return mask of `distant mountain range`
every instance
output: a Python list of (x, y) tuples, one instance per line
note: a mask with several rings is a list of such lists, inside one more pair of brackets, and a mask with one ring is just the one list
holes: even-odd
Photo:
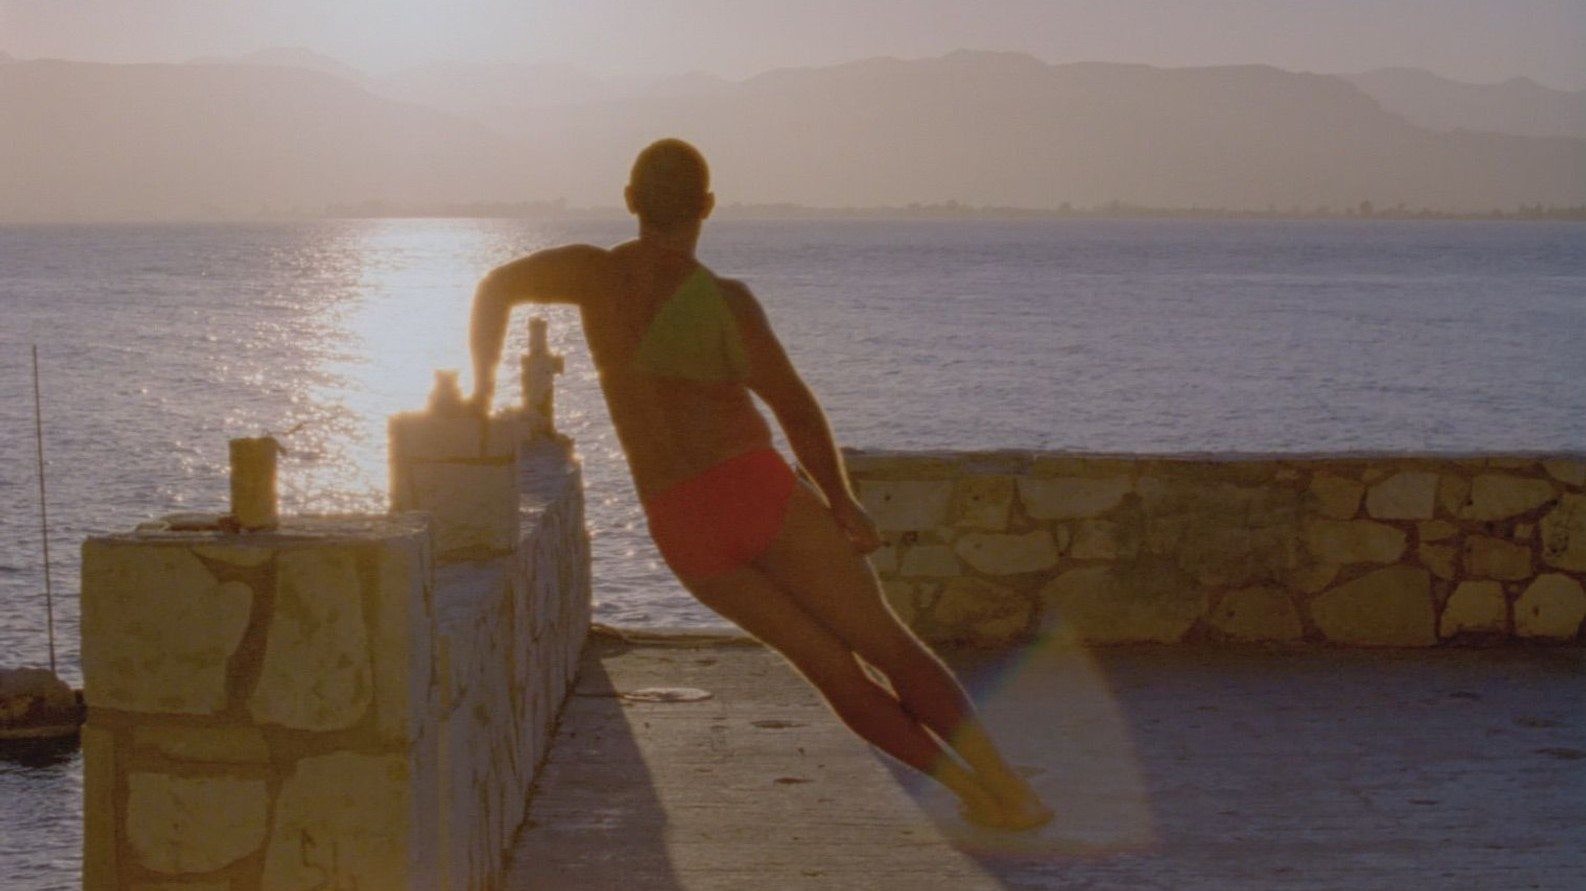
[(366, 87), (371, 83), (371, 78), (355, 68), (330, 57), (302, 47), (274, 47), (235, 57), (215, 56), (190, 59), (188, 65), (245, 65), (252, 66), (298, 68), (329, 74)]
[(1515, 78), (1500, 84), (1478, 85), (1455, 82), (1421, 70), (1393, 68), (1344, 77), (1389, 110), (1420, 126), (1443, 131), (1463, 130), (1496, 132), (1524, 136), (1586, 138), (1586, 91), (1568, 92), (1546, 88), (1526, 78)]
[(44, 61), (0, 64), (0, 219), (122, 219), (318, 212), (329, 202), (375, 197), (417, 203), (488, 194), (500, 185), (501, 171), (515, 169), (522, 150), (513, 142), (476, 123), (436, 110), (382, 99), (345, 80), (308, 69), (236, 65), (106, 65)]
[[(493, 112), (655, 96), (720, 95), (732, 92), (739, 84), (712, 75), (696, 73), (657, 80), (634, 78), (601, 78), (569, 65), (517, 65), (450, 62), (427, 65), (382, 78), (359, 80), (385, 96), (455, 109), (476, 108)], [(1586, 91), (1551, 90), (1523, 77), (1492, 85), (1463, 84), (1419, 69), (1391, 68), (1340, 76), (1362, 90), (1387, 110), (1417, 125), (1439, 131), (1468, 130), (1527, 136), (1586, 138)], [(279, 50), (246, 57), (254, 62), (269, 58), (277, 63), (295, 53), (299, 66), (331, 71), (347, 66), (304, 50)], [(1022, 54), (968, 53), (983, 59), (1038, 61)]]
[(0, 60), (0, 220), (169, 218), (316, 213), (331, 205), (377, 201), (406, 206), (564, 199), (573, 205), (616, 205), (632, 154), (655, 137), (678, 134), (699, 144), (714, 162), (720, 201), (850, 207), (948, 202), (1030, 208), (1107, 204), (1244, 209), (1373, 205), (1475, 212), (1527, 204), (1586, 205), (1586, 128), (1581, 125), (1582, 96), (1517, 81), (1491, 88), (1462, 85), (1419, 72), (1385, 71), (1345, 77), (1294, 73), (1261, 66), (1176, 69), (1101, 63), (1050, 65), (1020, 54), (962, 52), (927, 60), (874, 59), (823, 68), (778, 70), (737, 82), (699, 74), (654, 81), (601, 79), (566, 66), (436, 65), (376, 78), (305, 50), (273, 50), (238, 59), (203, 59), (175, 66)]

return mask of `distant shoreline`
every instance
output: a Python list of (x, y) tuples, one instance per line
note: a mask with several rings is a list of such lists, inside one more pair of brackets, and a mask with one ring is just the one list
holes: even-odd
[[(720, 219), (863, 219), (896, 220), (930, 219), (999, 220), (1022, 219), (1274, 219), (1421, 220), (1549, 220), (1586, 221), (1586, 206), (1560, 207), (1537, 205), (1483, 212), (1456, 212), (1396, 207), (1377, 209), (1368, 202), (1343, 208), (1326, 207), (1255, 210), (1192, 207), (1186, 208), (1147, 207), (1118, 202), (1088, 207), (1029, 208), (967, 205), (952, 202), (870, 207), (822, 207), (785, 203), (720, 205), (714, 215)], [(630, 215), (616, 207), (572, 208), (558, 202), (517, 202), (426, 205), (399, 205), (365, 201), (358, 204), (329, 206), (321, 216), (328, 218), (625, 219)]]
[[(947, 203), (867, 207), (821, 207), (785, 203), (720, 205), (714, 214), (717, 220), (961, 220), (965, 221), (1158, 219), (1177, 220), (1502, 221), (1586, 221), (1586, 206), (1564, 207), (1524, 205), (1514, 209), (1479, 212), (1460, 212), (1394, 207), (1378, 209), (1366, 203), (1345, 208), (1322, 207), (1256, 210), (1191, 207), (1149, 207), (1116, 202), (1089, 207), (1028, 208)], [(187, 216), (55, 219), (0, 219), (0, 226), (59, 225), (184, 224), (274, 222), (297, 222), (339, 219), (503, 219), (565, 221), (630, 220), (630, 214), (618, 207), (570, 207), (561, 202), (481, 202), (416, 205), (370, 201), (331, 205), (318, 212), (264, 208), (252, 213), (229, 213), (213, 208)]]

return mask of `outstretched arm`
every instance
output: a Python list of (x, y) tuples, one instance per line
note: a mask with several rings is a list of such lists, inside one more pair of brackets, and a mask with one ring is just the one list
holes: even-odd
[(864, 511), (852, 489), (844, 463), (828, 421), (812, 392), (794, 369), (762, 309), (745, 287), (734, 282), (724, 282), (735, 296), (733, 302), (751, 366), (748, 385), (771, 410), (785, 433), (799, 465), (807, 472), (824, 495), (834, 517), (860, 552), (867, 553), (880, 547), (881, 539), (874, 523)]
[(469, 402), (478, 410), (487, 412), (494, 393), (496, 377), (511, 309), (519, 303), (582, 303), (598, 291), (607, 251), (590, 245), (571, 245), (537, 252), (496, 268), (486, 275), (477, 287), (472, 308), (470, 335), (474, 389)]

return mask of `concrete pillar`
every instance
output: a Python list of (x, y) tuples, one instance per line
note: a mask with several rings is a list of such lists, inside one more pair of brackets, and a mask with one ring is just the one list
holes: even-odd
[(516, 462), (522, 430), (518, 422), (502, 418), (432, 413), (409, 413), (394, 415), (389, 422), (391, 508), (395, 511), (425, 511), (431, 516), (437, 554), (443, 559), (476, 559), (507, 554), (516, 549), (519, 537), (519, 485)]
[(281, 450), (280, 444), (274, 437), (231, 439), (229, 449), (231, 475), (230, 486), (233, 518), (240, 529), (250, 531), (275, 529), (279, 523), (276, 484), (276, 459)]
[(559, 354), (552, 354), (549, 349), (547, 336), (548, 326), (544, 317), (534, 317), (529, 320), (529, 350), (521, 359), (523, 401), (522, 415), (527, 425), (527, 435), (531, 437), (552, 436), (556, 434), (554, 416), (554, 377), (564, 372), (564, 358)]

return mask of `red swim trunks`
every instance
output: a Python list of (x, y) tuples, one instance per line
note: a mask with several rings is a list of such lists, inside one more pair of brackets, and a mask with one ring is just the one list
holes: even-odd
[(796, 481), (791, 469), (774, 449), (763, 449), (733, 457), (648, 499), (644, 505), (651, 534), (667, 564), (684, 579), (702, 579), (748, 565), (765, 552), (780, 531)]

